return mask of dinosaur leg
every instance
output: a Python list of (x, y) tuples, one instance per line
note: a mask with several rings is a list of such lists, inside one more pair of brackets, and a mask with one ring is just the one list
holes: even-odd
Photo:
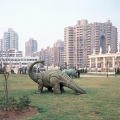
[(52, 87), (49, 87), (48, 90), (48, 92), (53, 92)]
[(54, 87), (54, 92), (57, 94), (61, 94), (60, 87), (59, 83), (55, 83), (53, 89)]
[(43, 83), (41, 79), (39, 79), (38, 82), (38, 92), (36, 92), (36, 94), (40, 94), (42, 92), (43, 88)]
[(56, 77), (51, 77), (50, 80), (50, 82), (53, 88), (55, 93), (57, 94), (61, 94), (60, 87), (60, 83), (59, 85), (58, 78)]
[(60, 90), (61, 92), (65, 92), (65, 91), (62, 85), (60, 85)]

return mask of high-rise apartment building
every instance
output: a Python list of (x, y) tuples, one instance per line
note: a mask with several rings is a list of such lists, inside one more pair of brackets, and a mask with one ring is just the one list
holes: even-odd
[(63, 66), (64, 64), (64, 42), (61, 40), (57, 40), (57, 41), (53, 46), (53, 65), (56, 66)]
[(48, 46), (45, 51), (45, 65), (49, 66), (53, 65), (53, 48), (51, 48)]
[(36, 51), (37, 51), (37, 47), (38, 45), (37, 40), (35, 40), (32, 38), (30, 38), (25, 44), (25, 56), (32, 56), (32, 53)]
[(64, 62), (66, 62), (68, 66), (73, 67), (84, 67), (87, 63), (86, 58), (87, 60), (87, 45), (86, 47), (87, 43), (87, 25), (88, 21), (86, 20), (81, 20), (80, 22), (79, 20), (75, 26), (68, 27), (64, 29)]
[(67, 27), (64, 30), (64, 62), (65, 62), (70, 66), (75, 66), (76, 68), (80, 67), (82, 68), (87, 66), (88, 68), (89, 66), (89, 62), (88, 55), (92, 54), (93, 53), (93, 49), (95, 50), (95, 54), (97, 54), (100, 52), (100, 48), (102, 48), (102, 53), (107, 53), (108, 47), (109, 45), (111, 48), (111, 53), (113, 53), (117, 52), (117, 29), (114, 25), (113, 27), (112, 24), (109, 19), (107, 22), (103, 23), (96, 22), (88, 24), (88, 21), (83, 19), (81, 20), (79, 20), (75, 26)]
[(38, 55), (39, 59), (39, 60), (43, 60), (44, 62), (45, 67), (46, 66), (50, 66), (53, 65), (53, 48), (50, 48), (49, 46), (45, 49), (42, 48), (39, 52), (33, 52), (32, 55), (33, 57), (37, 57)]
[(4, 32), (4, 39), (3, 37), (4, 45), (4, 50), (6, 50), (14, 48), (17, 50), (18, 50), (18, 35), (11, 27), (10, 29), (9, 27), (8, 32)]
[(42, 48), (39, 53), (40, 54), (40, 58), (39, 56), (40, 60), (45, 60), (45, 50)]
[(61, 40), (57, 40), (57, 41), (53, 46), (52, 48), (48, 46), (46, 49), (43, 49), (43, 48), (38, 52), (36, 52), (32, 53), (32, 56), (38, 56), (39, 58), (39, 60), (43, 60), (44, 61), (46, 66), (64, 66), (64, 42)]
[(3, 49), (3, 39), (0, 39), (0, 51), (4, 50)]
[(107, 53), (108, 48), (110, 45), (111, 49), (111, 53), (113, 53), (117, 52), (117, 43), (118, 45), (117, 36), (117, 29), (114, 25), (113, 27), (112, 24), (110, 21), (109, 19), (107, 22), (103, 23), (93, 22), (95, 23), (88, 24), (87, 33), (88, 38), (87, 41), (88, 45), (87, 46), (88, 50), (88, 54), (92, 54), (93, 50), (94, 47), (96, 54), (98, 54), (100, 50), (100, 46), (102, 49), (102, 53)]

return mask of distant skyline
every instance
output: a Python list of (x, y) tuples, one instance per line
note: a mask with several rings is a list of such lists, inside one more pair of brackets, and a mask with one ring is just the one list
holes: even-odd
[(77, 22), (78, 20), (83, 19), (87, 19), (88, 23), (99, 22), (103, 23), (107, 21), (109, 18), (111, 21), (113, 26), (117, 27), (118, 31), (118, 42), (120, 42), (120, 13), (119, 15), (120, 7), (120, 0), (69, 0), (0, 0), (0, 39), (3, 38), (4, 31), (8, 31), (8, 28), (12, 28), (18, 33), (19, 37), (19, 50), (23, 51), (24, 54), (25, 50), (25, 42), (29, 40), (29, 38), (34, 38), (38, 43), (38, 51), (40, 51), (42, 47), (44, 49), (48, 46), (52, 47), (55, 42), (59, 39), (64, 40), (64, 28), (70, 26), (74, 26)]

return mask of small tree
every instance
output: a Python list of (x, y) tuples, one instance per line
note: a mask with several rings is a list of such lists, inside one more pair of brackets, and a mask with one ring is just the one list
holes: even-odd
[(6, 119), (8, 115), (8, 110), (9, 106), (8, 108), (9, 99), (8, 88), (8, 84), (9, 72), (6, 71), (6, 63), (4, 63), (4, 67), (2, 68), (4, 76), (5, 84), (4, 83), (5, 92), (5, 96), (1, 98), (0, 99), (0, 109), (2, 109), (6, 112), (5, 117)]
[(7, 120), (8, 116), (8, 112), (13, 109), (21, 110), (25, 107), (28, 107), (31, 101), (30, 100), (27, 96), (23, 96), (23, 98), (18, 98), (20, 99), (18, 103), (17, 100), (13, 97), (9, 97), (8, 82), (9, 75), (10, 75), (8, 71), (7, 70), (8, 59), (6, 57), (6, 62), (4, 58), (5, 63), (4, 61), (4, 68), (1, 63), (1, 68), (3, 72), (5, 84), (4, 85), (5, 92), (5, 96), (0, 98), (0, 110), (6, 111), (5, 112), (4, 116), (6, 120)]
[(7, 120), (7, 119), (9, 115), (8, 116), (9, 112), (8, 114), (9, 111), (14, 109), (15, 110), (20, 110), (20, 111), (27, 107), (28, 107), (31, 102), (30, 98), (28, 96), (24, 95), (24, 96), (19, 98), (19, 101), (18, 101), (13, 97), (9, 97), (8, 83), (9, 73), (10, 72), (7, 72), (5, 68), (4, 71), (5, 69), (4, 74), (5, 82), (4, 86), (5, 90), (5, 96), (0, 98), (0, 110), (4, 111), (6, 113), (4, 114), (5, 120)]

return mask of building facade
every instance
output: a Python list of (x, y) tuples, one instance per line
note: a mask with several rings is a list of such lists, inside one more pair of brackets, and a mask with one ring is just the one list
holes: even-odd
[(3, 40), (4, 44), (3, 47), (4, 45), (4, 50), (8, 50), (9, 49), (14, 48), (18, 50), (18, 43), (19, 45), (18, 40), (18, 36), (17, 32), (16, 32), (11, 28), (9, 28), (7, 32), (4, 32), (4, 35)]
[(3, 50), (3, 39), (0, 39), (0, 51)]
[(87, 43), (87, 25), (88, 21), (86, 20), (81, 20), (80, 22), (79, 20), (75, 26), (67, 27), (64, 29), (64, 44), (65, 42), (64, 47), (64, 60), (70, 68), (71, 67), (82, 67), (86, 66), (87, 62), (87, 45), (86, 47)]
[(39, 53), (40, 57), (39, 55), (40, 60), (45, 60), (45, 49), (42, 48)]
[(34, 56), (38, 56), (40, 60), (44, 60), (45, 62), (45, 66), (55, 66), (53, 67), (58, 66), (64, 66), (64, 42), (61, 40), (57, 40), (57, 42), (52, 46), (54, 47), (49, 47), (49, 46), (45, 49), (42, 48), (39, 52), (34, 52), (33, 51), (32, 56), (36, 57)]
[(43, 60), (44, 62), (45, 67), (46, 66), (50, 66), (53, 65), (53, 48), (52, 48), (48, 46), (46, 49), (44, 49), (42, 48), (39, 52), (35, 52), (31, 55), (35, 56), (33, 57), (38, 56), (39, 58), (39, 60)]
[(36, 39), (35, 41), (33, 38), (30, 38), (25, 44), (25, 56), (32, 56), (32, 53), (37, 51), (38, 44)]
[(21, 51), (17, 51), (16, 49), (12, 48), (13, 49), (9, 49), (5, 51), (0, 51), (0, 57), (22, 57), (23, 56), (23, 52)]
[(27, 58), (27, 56), (23, 57), (23, 55), (22, 51), (18, 51), (15, 49), (10, 49), (6, 51), (0, 51), (0, 69), (4, 67), (6, 65), (10, 72), (11, 70), (11, 69), (15, 68), (17, 70), (20, 68), (25, 67), (29, 67), (30, 64), (34, 62), (39, 60), (39, 58), (37, 57), (32, 57), (28, 56)]
[(84, 19), (80, 20), (79, 20), (75, 26), (67, 27), (64, 30), (64, 62), (66, 62), (68, 66), (75, 66), (76, 68), (81, 67), (79, 68), (89, 67), (90, 65), (90, 61), (88, 55), (90, 55), (93, 53), (93, 49), (96, 54), (100, 52), (100, 49), (102, 49), (102, 53), (106, 53), (109, 46), (111, 47), (111, 53), (113, 53), (117, 52), (117, 46), (118, 42), (117, 37), (117, 28), (114, 26), (112, 24), (109, 19), (107, 22), (103, 23), (96, 22), (88, 24), (88, 21)]
[(61, 40), (57, 40), (57, 41), (53, 46), (53, 65), (56, 66), (64, 66), (64, 42)]
[(115, 73), (118, 68), (120, 68), (120, 52), (119, 51), (116, 53), (111, 53), (99, 54), (95, 54), (89, 55), (90, 63), (90, 67), (88, 69), (89, 72), (94, 72), (98, 73), (101, 72), (106, 73), (111, 72)]
[(45, 64), (46, 66), (50, 66), (53, 65), (53, 48), (52, 48), (48, 46), (45, 50), (44, 55), (45, 55), (44, 58)]
[[(118, 40), (117, 37), (118, 39), (117, 34), (117, 29), (114, 25), (113, 27), (112, 24), (110, 21), (109, 19), (107, 22), (103, 23), (93, 22), (95, 23), (88, 24), (87, 29), (87, 55), (89, 55), (93, 54), (93, 50), (95, 53), (96, 54), (100, 53), (101, 50), (101, 54), (105, 54), (109, 51), (107, 51), (110, 46), (110, 52), (112, 53), (116, 53), (117, 51)], [(88, 57), (88, 63), (87, 61), (88, 65), (86, 66), (90, 66), (90, 62)]]

